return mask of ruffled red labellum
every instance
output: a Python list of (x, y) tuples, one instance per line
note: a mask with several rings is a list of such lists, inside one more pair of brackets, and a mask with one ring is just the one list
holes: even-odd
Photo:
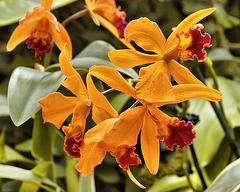
[(167, 134), (163, 135), (164, 134), (160, 133), (161, 130), (157, 130), (159, 131), (159, 136), (158, 134), (157, 138), (161, 137), (160, 138), (163, 142), (163, 143), (169, 150), (173, 150), (174, 145), (177, 145), (180, 149), (181, 150), (188, 144), (192, 144), (193, 140), (194, 139), (195, 139), (196, 134), (194, 130), (193, 129), (194, 127), (192, 123), (190, 122), (185, 123), (185, 121), (179, 121), (178, 118), (174, 117), (172, 119), (171, 117), (169, 124), (166, 126), (168, 127)]
[(51, 39), (51, 34), (43, 30), (35, 29), (31, 34), (27, 42), (26, 43), (28, 48), (30, 49), (34, 49), (35, 51), (35, 58), (39, 60), (43, 59), (42, 58), (42, 53), (50, 53), (52, 50), (50, 42), (52, 38)]
[(79, 158), (81, 156), (80, 149), (83, 144), (83, 135), (80, 126), (75, 126), (71, 124), (68, 127), (64, 126), (63, 129), (64, 133), (66, 134), (65, 139), (64, 145), (65, 145), (64, 149), (66, 153), (70, 156), (74, 158)]
[(128, 171), (130, 165), (136, 165), (136, 166), (142, 163), (137, 154), (134, 153), (134, 150), (137, 148), (130, 146), (126, 145), (122, 145), (118, 147), (117, 147), (114, 152), (111, 152), (111, 156), (112, 154), (116, 159), (116, 160), (119, 164), (119, 165), (123, 170)]
[(203, 30), (203, 26), (199, 24), (200, 25), (196, 25), (190, 29), (187, 33), (183, 32), (181, 33), (177, 33), (176, 35), (180, 42), (178, 47), (182, 50), (180, 52), (180, 56), (185, 61), (189, 59), (192, 60), (194, 59), (194, 56), (196, 56), (199, 62), (206, 60), (206, 52), (203, 51), (205, 47), (211, 47), (211, 37), (210, 35), (206, 33), (203, 36), (201, 33), (202, 28)]

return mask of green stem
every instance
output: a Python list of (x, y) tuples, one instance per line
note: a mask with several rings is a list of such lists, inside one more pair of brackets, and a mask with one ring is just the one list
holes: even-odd
[[(224, 131), (228, 140), (232, 150), (236, 157), (236, 158), (240, 158), (240, 153), (236, 142), (230, 130), (230, 128), (228, 124), (226, 119), (221, 111), (216, 104), (216, 103), (210, 101), (210, 103), (215, 112)], [(195, 67), (195, 68), (199, 79), (205, 84), (206, 84), (203, 75), (198, 66)]]
[[(218, 82), (216, 73), (213, 67), (213, 64), (211, 60), (209, 59), (211, 58), (207, 58), (207, 59), (204, 63), (208, 70), (213, 80), (214, 85), (213, 87), (218, 90), (219, 90), (219, 84)], [(220, 109), (223, 114), (226, 120), (225, 110), (224, 112), (223, 102), (221, 101), (220, 101), (219, 102)]]
[(88, 12), (88, 10), (86, 9), (84, 9), (72, 15), (65, 19), (62, 23), (63, 26), (65, 26), (71, 21), (81, 17), (87, 14)]
[[(46, 53), (44, 59), (44, 68), (46, 69), (50, 64), (51, 60), (52, 52), (48, 53)], [(52, 49), (53, 47), (55, 45), (52, 45)]]
[(202, 183), (202, 184), (204, 191), (207, 187), (205, 180), (203, 176), (202, 171), (199, 164), (195, 151), (193, 144), (190, 145), (190, 150), (193, 158), (195, 167), (199, 175), (200, 179)]

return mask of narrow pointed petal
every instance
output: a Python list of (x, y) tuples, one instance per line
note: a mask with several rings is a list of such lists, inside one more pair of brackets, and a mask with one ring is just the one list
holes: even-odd
[(65, 47), (61, 53), (60, 52), (59, 58), (59, 62), (61, 70), (66, 77), (73, 76), (74, 76), (78, 77), (79, 81), (78, 88), (82, 91), (80, 92), (84, 92), (85, 97), (87, 98), (87, 90), (83, 81), (80, 75), (72, 66), (69, 62), (65, 53)]
[(172, 60), (168, 62), (168, 66), (169, 72), (173, 77), (175, 81), (179, 84), (198, 84), (203, 85), (203, 83), (199, 80), (185, 67), (181, 65), (174, 60)]
[(35, 28), (37, 28), (39, 21), (40, 20), (36, 20), (36, 21), (28, 23), (24, 26), (18, 25), (17, 27), (12, 34), (8, 42), (7, 47), (7, 51), (11, 51), (18, 45), (24, 41), (30, 36), (31, 32), (33, 32)]
[(115, 0), (97, 0), (94, 4), (94, 8), (96, 6), (103, 5), (107, 5), (113, 8), (116, 8), (116, 4)]
[(142, 107), (136, 107), (128, 110), (124, 112), (120, 115), (120, 119), (115, 123), (113, 128), (104, 136), (103, 140), (109, 147), (109, 151), (114, 151), (116, 147), (125, 144), (131, 146), (137, 145), (137, 141), (138, 135), (142, 126), (142, 121), (144, 114), (146, 110), (145, 107), (140, 106)]
[(141, 68), (140, 70), (138, 82), (136, 85), (137, 94), (138, 98), (143, 99), (149, 103), (166, 101), (167, 100), (173, 100), (174, 98), (173, 92), (171, 91), (172, 87), (170, 80), (170, 76), (168, 72), (168, 69), (166, 61), (162, 60), (151, 65), (150, 66)]
[(41, 6), (45, 8), (43, 9), (50, 11), (51, 9), (51, 7), (53, 0), (41, 0)]
[(51, 35), (52, 33), (52, 38), (55, 43), (60, 50), (62, 51), (64, 48), (64, 47), (66, 43), (65, 53), (68, 60), (71, 60), (72, 58), (72, 45), (71, 40), (68, 33), (64, 27), (58, 21), (58, 24), (59, 32), (56, 28), (55, 23), (54, 25), (51, 21), (50, 24), (49, 28)]
[(158, 133), (157, 130), (157, 124), (153, 121), (149, 112), (146, 112), (144, 117), (142, 130), (141, 133), (141, 147), (143, 156), (147, 167), (151, 174), (156, 175), (158, 171), (159, 167), (160, 149), (159, 145), (159, 141), (156, 137)]
[(97, 16), (98, 15), (94, 13), (90, 8), (86, 7), (88, 10), (89, 14), (93, 21), (97, 26), (100, 26), (100, 22)]
[(109, 118), (111, 119), (107, 119), (101, 122), (94, 127), (87, 131), (85, 135), (85, 143), (95, 142), (99, 142), (103, 140), (103, 139), (106, 135), (107, 134), (113, 129), (114, 125), (119, 119), (120, 118)]
[(146, 64), (154, 63), (162, 59), (162, 57), (158, 55), (151, 55), (142, 53), (137, 51), (124, 49), (122, 50), (114, 50), (109, 52), (108, 54), (109, 58), (113, 64), (114, 63), (117, 66), (123, 68), (130, 68)]
[(161, 30), (156, 23), (151, 21), (148, 19), (146, 17), (131, 21), (126, 27), (124, 37), (125, 35), (125, 40), (130, 43), (130, 41), (134, 41), (137, 45), (146, 51), (152, 51), (161, 55), (163, 55), (165, 49), (164, 45), (165, 45), (166, 40)]
[(94, 142), (92, 143), (84, 144), (82, 148), (81, 149), (81, 156), (80, 161), (76, 164), (75, 168), (84, 176), (86, 176), (90, 174), (94, 169), (94, 167), (101, 163), (103, 160), (106, 154), (107, 150), (106, 150), (100, 146), (98, 142), (94, 143)]
[(87, 81), (88, 93), (90, 98), (92, 102), (92, 117), (95, 123), (97, 124), (105, 120), (110, 118), (114, 118), (118, 117), (118, 113), (116, 111), (110, 104), (104, 95), (101, 94), (96, 88), (94, 84), (90, 75), (87, 75)]
[(195, 98), (199, 98), (210, 101), (216, 102), (222, 100), (222, 96), (221, 98), (222, 93), (212, 88), (208, 87), (204, 85), (190, 84), (181, 84), (183, 85), (179, 85), (173, 86), (173, 91), (175, 95), (175, 102), (178, 103), (191, 99)]
[(136, 98), (136, 92), (134, 88), (123, 78), (117, 70), (110, 67), (102, 66), (94, 66), (89, 69), (89, 75), (92, 75), (98, 78), (104, 82), (111, 87), (117, 90), (127, 94), (132, 97)]
[(52, 93), (47, 96), (43, 98), (38, 101), (42, 108), (42, 114), (44, 121), (44, 123), (49, 122), (53, 124), (59, 129), (68, 116), (73, 113), (73, 111), (77, 104), (81, 102), (78, 98), (74, 97), (67, 97), (58, 92), (54, 92), (56, 93)]
[(130, 168), (127, 172), (128, 175), (131, 180), (139, 187), (143, 189), (146, 189), (145, 185), (144, 187), (141, 183), (140, 184), (138, 180), (137, 182), (137, 180), (133, 175), (130, 170)]
[(176, 36), (176, 33), (184, 31), (184, 32), (188, 32), (191, 27), (193, 27), (193, 25), (197, 23), (212, 13), (217, 9), (214, 8), (207, 8), (209, 9), (204, 9), (196, 12), (192, 14), (183, 20), (170, 35), (167, 40), (166, 45), (166, 50), (171, 47), (178, 43), (178, 40)]
[(62, 85), (72, 92), (74, 95), (83, 100), (87, 99), (85, 93), (85, 88), (86, 90), (85, 86), (83, 87), (81, 87), (81, 84), (78, 77), (74, 75), (70, 76), (69, 75), (65, 81), (63, 81)]

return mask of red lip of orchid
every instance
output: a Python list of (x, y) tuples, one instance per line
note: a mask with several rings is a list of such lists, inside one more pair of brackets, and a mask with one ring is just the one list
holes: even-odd
[(49, 53), (52, 51), (51, 44), (52, 39), (61, 51), (63, 50), (64, 44), (66, 44), (66, 54), (68, 59), (71, 60), (72, 58), (72, 45), (71, 40), (65, 28), (59, 23), (54, 15), (50, 11), (53, 0), (41, 0), (41, 7), (35, 7), (33, 12), (28, 12), (24, 18), (19, 21), (19, 24), (13, 33), (8, 42), (7, 47), (7, 51), (11, 51), (18, 45), (27, 39), (28, 39), (27, 44), (27, 48), (35, 50), (35, 56), (38, 60), (42, 60), (42, 53)]

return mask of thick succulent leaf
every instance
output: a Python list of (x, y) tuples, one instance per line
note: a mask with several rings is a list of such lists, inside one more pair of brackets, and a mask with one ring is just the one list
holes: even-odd
[(75, 58), (84, 57), (95, 57), (106, 60), (109, 60), (108, 56), (108, 52), (109, 52), (116, 49), (110, 44), (106, 42), (101, 40), (98, 40), (91, 43), (80, 52)]
[[(112, 63), (110, 61), (95, 57), (81, 57), (74, 59), (71, 61), (70, 62), (72, 66), (76, 69), (81, 68), (85, 69), (89, 69), (90, 67), (95, 65), (100, 66), (106, 66), (111, 67), (126, 75), (130, 76), (129, 77), (135, 78), (137, 79), (138, 78), (138, 74), (136, 73), (134, 69), (130, 68), (128, 69), (124, 69), (116, 66)], [(51, 72), (60, 70), (59, 64), (54, 64), (47, 68), (46, 71), (50, 71)]]
[(40, 108), (38, 101), (40, 99), (57, 90), (61, 84), (65, 77), (60, 71), (52, 73), (48, 72), (39, 71), (32, 69), (24, 67), (19, 67), (14, 70), (10, 79), (8, 90), (8, 99), (10, 116), (15, 125), (18, 126), (22, 124), (34, 115)]
[(226, 167), (218, 176), (209, 187), (204, 191), (207, 192), (230, 192), (239, 191), (240, 189), (240, 159), (237, 160)]
[(59, 192), (64, 191), (62, 188), (55, 183), (53, 182), (49, 179), (45, 177), (42, 177), (32, 173), (32, 171), (16, 167), (8, 165), (0, 165), (0, 178), (3, 178), (16, 180), (28, 182), (39, 186), (48, 191), (57, 192), (55, 191)]

